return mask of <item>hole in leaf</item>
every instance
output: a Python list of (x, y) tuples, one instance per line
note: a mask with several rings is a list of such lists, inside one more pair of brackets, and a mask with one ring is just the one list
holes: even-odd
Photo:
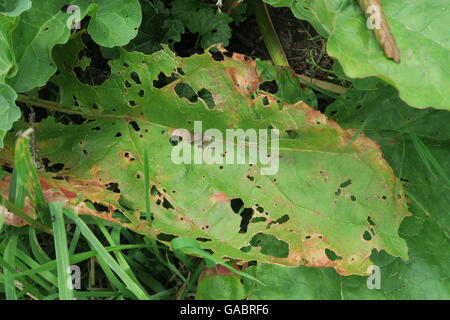
[(142, 84), (141, 79), (140, 81), (139, 75), (135, 72), (134, 71), (130, 73), (132, 74), (130, 75), (133, 81), (137, 84)]
[(332, 261), (341, 260), (342, 260), (342, 257), (338, 256), (333, 250), (326, 248), (325, 251), (326, 256)]
[(140, 130), (140, 128), (136, 121), (130, 121), (129, 123), (132, 127), (134, 130), (134, 131), (139, 132)]
[(368, 241), (372, 240), (372, 236), (370, 232), (369, 231), (365, 231), (363, 235), (363, 239)]
[(352, 184), (352, 180), (350, 179), (347, 180), (341, 184), (340, 185), (341, 188), (344, 188)]
[(198, 97), (194, 90), (193, 90), (191, 86), (185, 83), (177, 83), (177, 84), (175, 87), (175, 91), (177, 95), (181, 98), (185, 98), (186, 99), (192, 103), (194, 103), (198, 101)]
[(164, 241), (169, 242), (178, 237), (170, 234), (161, 233), (157, 235), (157, 239), (161, 241)]
[(256, 247), (261, 247), (260, 251), (262, 254), (269, 255), (275, 257), (283, 258), (288, 257), (289, 253), (289, 246), (286, 242), (279, 239), (272, 235), (262, 233), (258, 233), (252, 237), (250, 242), (251, 246)]
[(177, 144), (183, 140), (183, 137), (174, 135), (169, 138), (169, 141), (172, 146), (174, 146), (179, 145)]
[(204, 101), (207, 105), (209, 109), (214, 109), (216, 105), (212, 94), (209, 90), (205, 89), (200, 89), (202, 90), (198, 91), (198, 97)]
[(248, 228), (248, 225), (252, 217), (254, 212), (252, 208), (245, 208), (240, 215), (242, 219), (241, 220), (239, 233), (246, 233)]
[(290, 219), (288, 215), (286, 214), (284, 215), (278, 219), (269, 223), (267, 226), (267, 230), (268, 229), (274, 224), (282, 224), (286, 222)]
[(241, 251), (245, 253), (249, 252), (250, 251), (252, 247), (250, 246), (243, 246), (245, 247), (241, 247), (240, 250)]
[(232, 210), (236, 213), (239, 213), (241, 209), (244, 205), (244, 202), (239, 198), (235, 198), (237, 199), (233, 199), (229, 202), (231, 202), (231, 206)]
[(293, 130), (286, 130), (285, 132), (288, 136), (291, 139), (295, 139), (299, 138), (299, 133), (297, 131)]
[(114, 183), (112, 182), (107, 185), (107, 190), (117, 193), (120, 193), (120, 191), (118, 183)]
[(223, 61), (224, 59), (224, 58), (223, 54), (219, 51), (213, 51), (215, 52), (211, 52), (210, 51), (211, 55), (215, 61)]
[(166, 209), (174, 209), (173, 205), (165, 198), (163, 200), (162, 206)]
[(158, 89), (160, 89), (171, 83), (177, 79), (172, 73), (172, 76), (168, 77), (162, 72), (160, 72), (158, 76), (158, 79), (153, 81), (153, 86)]
[(259, 84), (259, 90), (265, 91), (271, 93), (271, 94), (275, 94), (278, 90), (278, 86), (276, 81), (274, 80), (270, 81), (265, 81)]
[(64, 164), (60, 163), (52, 164), (54, 165), (48, 165), (50, 164), (50, 160), (47, 158), (43, 158), (42, 161), (43, 164), (46, 172), (50, 172), (55, 173), (59, 172), (64, 169)]

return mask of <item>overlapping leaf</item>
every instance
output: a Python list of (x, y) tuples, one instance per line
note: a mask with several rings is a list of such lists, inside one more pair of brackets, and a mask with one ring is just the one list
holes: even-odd
[[(318, 267), (333, 266), (340, 274), (365, 274), (370, 263), (369, 257), (373, 249), (388, 251), (392, 255), (407, 259), (407, 247), (397, 232), (399, 224), (408, 213), (401, 188), (375, 143), (361, 135), (352, 142), (353, 132), (342, 130), (337, 124), (301, 102), (294, 104), (279, 103), (272, 95), (256, 90), (262, 80), (254, 62), (238, 55), (217, 62), (207, 54), (181, 59), (166, 50), (150, 55), (122, 52), (120, 58), (110, 62), (112, 76), (101, 85), (92, 86), (78, 82), (74, 73), (83, 43), (77, 39), (56, 52), (60, 73), (51, 80), (60, 87), (62, 109), (57, 105), (48, 107), (56, 110), (77, 113), (90, 120), (81, 125), (66, 125), (47, 119), (39, 123), (38, 134), (39, 157), (48, 159), (49, 165), (60, 163), (65, 167), (58, 175), (68, 183), (72, 180), (98, 185), (120, 192), (121, 201), (104, 204), (117, 213), (125, 208), (144, 212), (143, 151), (148, 150), (152, 188), (153, 229), (163, 240), (170, 236), (180, 236), (198, 239), (204, 248), (211, 249), (217, 257), (237, 259), (242, 261), (255, 260), (289, 266), (306, 265)], [(281, 132), (279, 172), (272, 176), (260, 174), (261, 166), (245, 164), (177, 165), (170, 159), (173, 148), (170, 138), (175, 129), (183, 128), (192, 131), (197, 120), (202, 120), (203, 130), (215, 128), (223, 133), (229, 128), (254, 129), (278, 128)], [(161, 77), (160, 72), (178, 79), (162, 88), (155, 87)], [(182, 83), (194, 92), (189, 100), (177, 94)], [(211, 146), (203, 145), (203, 152), (211, 152)], [(337, 258), (331, 259), (326, 252), (333, 252)], [(89, 199), (89, 194), (83, 194), (84, 199)]]
[[(381, 268), (381, 289), (369, 289), (366, 284), (367, 278), (356, 276), (345, 277), (339, 276), (331, 269), (318, 270), (313, 268), (303, 267), (291, 269), (264, 264), (246, 270), (268, 285), (264, 287), (254, 283), (247, 283), (249, 291), (247, 298), (254, 299), (450, 299), (450, 217), (448, 206), (450, 199), (450, 185), (448, 179), (450, 172), (450, 131), (448, 126), (450, 116), (448, 112), (429, 109), (421, 111), (412, 109), (401, 101), (393, 88), (384, 88), (377, 92), (350, 91), (339, 101), (330, 106), (328, 113), (348, 127), (364, 126), (366, 134), (381, 143), (383, 151), (399, 176), (401, 177), (410, 200), (409, 205), (414, 215), (406, 218), (402, 224), (399, 233), (407, 241), (410, 259), (406, 262), (393, 258), (385, 253), (372, 255), (373, 262)], [(426, 148), (437, 162), (429, 163), (421, 156)], [(245, 289), (241, 283), (235, 283), (233, 287), (225, 292), (233, 292)], [(424, 143), (418, 149), (414, 139), (418, 139)], [(227, 298), (234, 298), (231, 294)]]
[(289, 6), (298, 18), (305, 19), (312, 23), (321, 34), (328, 37), (327, 49), (329, 54), (338, 59), (347, 75), (353, 78), (375, 76), (380, 78), (397, 88), (402, 99), (412, 106), (418, 108), (424, 108), (431, 107), (441, 109), (450, 109), (450, 64), (450, 40), (444, 31), (447, 27), (450, 16), (450, 3), (446, 0), (437, 0), (426, 4), (421, 0), (410, 1), (406, 4), (400, 1), (383, 1), (382, 5), (387, 19), (402, 55), (402, 62), (398, 64), (384, 57), (383, 52), (380, 48), (372, 31), (368, 29), (365, 17), (357, 1), (327, 0), (264, 0), (275, 6)]

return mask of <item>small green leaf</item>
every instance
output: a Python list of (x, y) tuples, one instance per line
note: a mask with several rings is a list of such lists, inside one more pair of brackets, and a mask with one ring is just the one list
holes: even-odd
[(86, 239), (89, 243), (92, 248), (96, 251), (98, 255), (119, 277), (125, 284), (128, 289), (134, 293), (139, 300), (147, 300), (151, 298), (142, 288), (139, 284), (134, 281), (122, 268), (118, 263), (107, 251), (97, 238), (92, 232), (83, 220), (72, 211), (70, 210), (65, 210), (64, 212), (67, 217), (74, 221), (79, 228), (81, 232)]

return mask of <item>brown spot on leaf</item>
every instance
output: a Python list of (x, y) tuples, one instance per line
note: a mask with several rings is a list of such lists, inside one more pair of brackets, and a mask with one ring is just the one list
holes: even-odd
[(222, 192), (217, 192), (212, 194), (211, 193), (210, 198), (211, 200), (216, 203), (219, 202), (224, 202), (228, 200), (228, 197), (226, 193)]

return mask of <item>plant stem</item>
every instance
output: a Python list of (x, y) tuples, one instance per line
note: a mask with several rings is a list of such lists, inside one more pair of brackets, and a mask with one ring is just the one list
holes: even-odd
[(342, 94), (346, 92), (348, 88), (332, 83), (313, 78), (308, 76), (302, 75), (298, 75), (298, 76), (303, 83), (307, 84), (311, 84), (316, 86), (321, 89), (334, 93), (338, 94)]
[(260, 0), (251, 0), (250, 5), (255, 15), (259, 30), (262, 36), (267, 49), (275, 65), (280, 66), (289, 66), (289, 63), (271, 19), (268, 9), (265, 3)]
[(227, 14), (231, 14), (232, 10), (238, 6), (242, 1), (243, 0), (227, 0), (223, 5), (223, 11), (227, 13)]

